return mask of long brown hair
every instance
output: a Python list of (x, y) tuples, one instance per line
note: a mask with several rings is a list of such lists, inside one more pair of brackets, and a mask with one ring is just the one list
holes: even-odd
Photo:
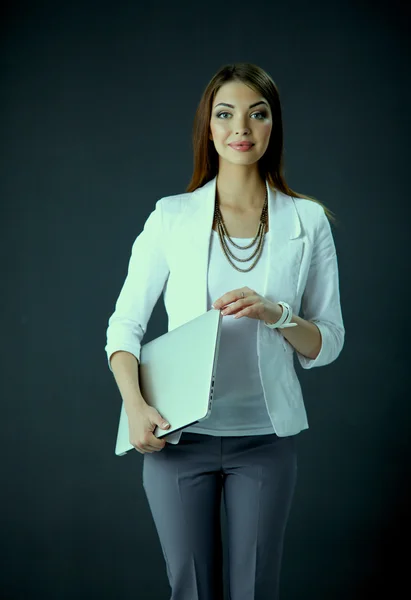
[(295, 192), (287, 185), (284, 174), (283, 137), (282, 113), (278, 89), (272, 78), (261, 68), (251, 63), (236, 63), (223, 66), (212, 78), (208, 84), (201, 98), (194, 117), (193, 130), (194, 166), (192, 178), (185, 192), (191, 192), (204, 185), (218, 174), (218, 154), (215, 149), (213, 141), (209, 139), (211, 110), (215, 96), (222, 85), (230, 81), (241, 81), (262, 95), (270, 104), (273, 122), (269, 143), (266, 151), (259, 161), (258, 165), (260, 174), (263, 180), (267, 179), (270, 186), (278, 189), (285, 194), (293, 197), (309, 199), (321, 205), (329, 219), (335, 224), (336, 220), (332, 212), (316, 198)]

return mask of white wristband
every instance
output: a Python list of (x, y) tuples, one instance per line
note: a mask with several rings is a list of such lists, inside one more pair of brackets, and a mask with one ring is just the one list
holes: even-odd
[(285, 328), (297, 326), (297, 323), (291, 323), (292, 315), (293, 317), (292, 309), (288, 303), (281, 301), (277, 303), (283, 307), (283, 311), (281, 316), (279, 320), (274, 324), (270, 324), (264, 321), (266, 326), (271, 329), (280, 328), (280, 329)]

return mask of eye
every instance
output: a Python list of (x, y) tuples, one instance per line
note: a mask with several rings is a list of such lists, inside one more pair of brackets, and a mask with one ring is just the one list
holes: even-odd
[[(256, 111), (258, 112), (253, 113), (253, 115), (260, 115), (261, 117), (261, 119), (260, 118), (256, 120), (261, 120), (263, 119), (268, 115), (264, 112)], [(221, 118), (219, 117), (224, 114), (227, 115), (227, 114), (230, 115), (231, 113), (224, 111), (222, 111), (216, 115), (217, 118)], [(227, 119), (222, 119), (225, 120)]]

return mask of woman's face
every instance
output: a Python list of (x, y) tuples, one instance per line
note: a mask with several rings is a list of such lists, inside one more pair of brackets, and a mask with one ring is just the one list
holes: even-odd
[[(218, 91), (213, 101), (210, 122), (210, 128), (211, 132), (209, 136), (213, 141), (220, 158), (235, 164), (251, 164), (257, 162), (264, 154), (268, 146), (272, 127), (272, 116), (269, 104), (260, 94), (241, 82), (232, 81), (223, 85)], [(247, 152), (241, 152), (230, 147), (231, 143), (246, 140), (254, 144)], [(233, 106), (220, 105), (220, 103), (229, 104)]]

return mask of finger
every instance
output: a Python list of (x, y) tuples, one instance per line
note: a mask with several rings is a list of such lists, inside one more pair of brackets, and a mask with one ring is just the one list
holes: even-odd
[(154, 451), (158, 451), (164, 448), (166, 442), (165, 441), (161, 441), (160, 444), (158, 444), (150, 446)]
[(225, 315), (234, 312), (240, 308), (242, 308), (242, 304), (238, 304), (238, 302), (233, 302), (232, 304), (228, 305), (222, 310), (222, 314)]
[(163, 449), (164, 447), (164, 445), (160, 447), (156, 446), (146, 446), (142, 448), (141, 449), (135, 446), (134, 447), (138, 452), (142, 454), (146, 453), (150, 453), (157, 452)]
[(150, 445), (146, 447), (148, 452), (155, 452), (159, 451), (164, 448), (164, 444), (160, 446), (156, 445)]

